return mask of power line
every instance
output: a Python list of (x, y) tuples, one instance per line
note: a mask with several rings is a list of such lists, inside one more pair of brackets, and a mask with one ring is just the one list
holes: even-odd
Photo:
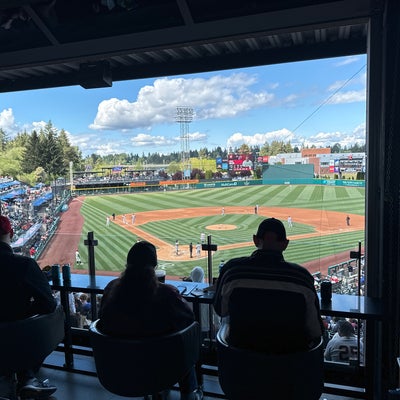
[(297, 125), (291, 132), (293, 133), (298, 129), (308, 120), (321, 109), (324, 105), (328, 103), (331, 98), (333, 97), (341, 90), (357, 75), (366, 67), (366, 64), (365, 64), (349, 78), (338, 88), (326, 99), (310, 114)]

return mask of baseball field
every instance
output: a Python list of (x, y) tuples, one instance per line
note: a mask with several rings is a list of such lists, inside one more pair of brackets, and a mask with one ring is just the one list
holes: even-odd
[[(191, 190), (77, 197), (72, 200), (67, 211), (62, 214), (60, 225), (49, 247), (38, 260), (41, 267), (55, 263), (63, 264), (68, 262), (76, 270), (88, 270), (88, 249), (84, 242), (88, 232), (93, 232), (98, 244), (95, 248), (96, 271), (106, 274), (116, 274), (124, 269), (127, 252), (136, 240), (148, 240), (155, 244), (158, 250), (159, 266), (170, 276), (187, 276), (192, 268), (198, 265), (207, 270), (207, 253), (203, 251), (197, 257), (195, 248), (202, 232), (211, 238), (211, 242), (217, 245), (217, 251), (213, 253), (213, 276), (217, 275), (219, 262), (234, 257), (249, 255), (254, 249), (252, 237), (263, 218), (270, 217), (278, 218), (285, 224), (290, 244), (284, 255), (287, 260), (303, 264), (312, 272), (320, 271), (325, 274), (329, 266), (348, 259), (349, 250), (356, 250), (359, 242), (364, 243), (365, 188), (295, 185), (261, 185), (254, 186), (214, 189)], [(75, 249), (80, 251), (83, 265), (75, 265)], [(189, 254), (189, 242), (193, 243), (193, 259)], [(288, 223), (289, 215), (294, 223), (291, 228)], [(178, 240), (179, 250), (177, 255), (175, 244)], [(346, 222), (346, 216), (350, 216), (350, 226)], [(258, 204), (258, 213), (253, 209)], [(115, 221), (111, 216), (114, 212)]]

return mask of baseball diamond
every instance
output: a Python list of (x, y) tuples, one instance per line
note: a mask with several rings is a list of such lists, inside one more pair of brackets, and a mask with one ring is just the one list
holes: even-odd
[[(216, 274), (220, 260), (249, 254), (254, 248), (251, 239), (260, 221), (268, 216), (283, 220), (291, 243), (285, 253), (286, 260), (302, 263), (313, 273), (319, 271), (325, 275), (329, 266), (349, 259), (349, 251), (356, 249), (359, 241), (364, 242), (364, 189), (360, 188), (283, 185), (234, 188), (172, 191), (165, 193), (144, 193), (77, 197), (72, 199), (68, 210), (62, 214), (60, 224), (53, 239), (38, 261), (41, 266), (70, 263), (74, 272), (86, 272), (88, 268), (87, 259), (87, 249), (84, 244), (88, 232), (92, 230), (99, 243), (95, 250), (96, 269), (98, 274), (117, 274), (124, 269), (126, 254), (132, 243), (138, 240), (147, 240), (155, 244), (157, 248), (160, 268), (165, 269), (168, 276), (185, 276), (197, 264), (207, 269), (207, 252), (202, 252), (200, 257), (189, 258), (189, 242), (199, 243), (201, 232), (211, 236), (211, 241), (219, 247), (213, 254), (213, 273)], [(78, 247), (82, 257), (83, 265), (75, 265), (75, 251)], [(254, 215), (254, 203), (259, 205), (258, 215)], [(179, 240), (179, 254), (175, 250), (175, 240)], [(117, 217), (109, 223), (108, 219), (114, 212)], [(291, 215), (292, 227), (288, 226), (287, 217)], [(350, 226), (346, 222), (346, 216), (350, 217)], [(222, 205), (226, 212), (221, 215)]]

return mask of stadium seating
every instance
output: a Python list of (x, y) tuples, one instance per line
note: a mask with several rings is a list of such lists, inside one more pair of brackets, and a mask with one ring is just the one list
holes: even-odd
[(91, 324), (89, 330), (98, 378), (103, 387), (112, 393), (127, 397), (146, 397), (151, 394), (155, 400), (159, 393), (170, 388), (180, 380), (198, 360), (200, 347), (200, 330), (198, 322), (194, 322), (189, 326), (178, 332), (163, 336), (140, 339), (131, 339), (114, 337), (103, 334), (97, 329), (98, 319)]
[(58, 306), (54, 312), (49, 314), (37, 315), (21, 320), (0, 323), (0, 336), (2, 339), (0, 343), (0, 375), (6, 375), (23, 370), (33, 369), (42, 363), (47, 356), (57, 348), (58, 344), (64, 339), (64, 313), (62, 307)]

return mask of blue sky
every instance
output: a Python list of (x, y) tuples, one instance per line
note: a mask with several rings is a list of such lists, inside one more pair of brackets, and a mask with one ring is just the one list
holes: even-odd
[(78, 145), (84, 155), (95, 153), (102, 155), (124, 152), (138, 154), (151, 152), (168, 153), (180, 150), (180, 126), (175, 120), (177, 106), (193, 107), (194, 117), (189, 126), (190, 149), (239, 147), (243, 143), (262, 146), (266, 141), (278, 140), (289, 141), (294, 145), (314, 145), (322, 147), (339, 143), (343, 146), (365, 143), (366, 97), (366, 55), (354, 56), (214, 72), (119, 82), (114, 82), (111, 88), (93, 89), (87, 90), (79, 86), (0, 94), (0, 127), (11, 137), (24, 130), (38, 129), (50, 120), (57, 129), (66, 129), (72, 145)]

